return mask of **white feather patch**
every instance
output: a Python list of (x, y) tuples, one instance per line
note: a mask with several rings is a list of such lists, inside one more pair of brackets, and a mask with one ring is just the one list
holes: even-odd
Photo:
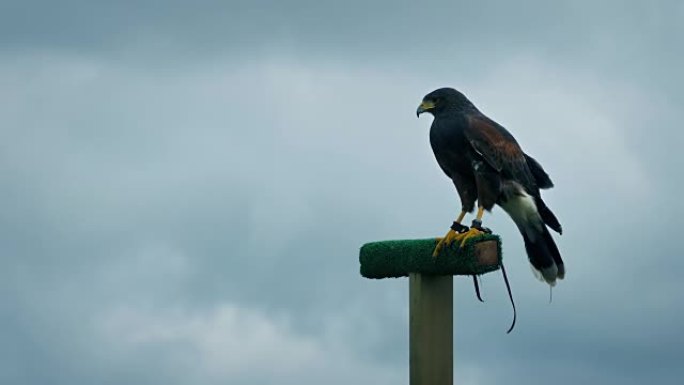
[(501, 206), (521, 229), (526, 229), (533, 225), (535, 231), (526, 231), (526, 234), (532, 242), (534, 242), (538, 233), (542, 230), (543, 222), (537, 210), (537, 207), (533, 197), (526, 193), (519, 185), (515, 195), (511, 196), (506, 202), (501, 204)]
[(532, 272), (535, 278), (542, 282), (546, 282), (545, 281), (541, 272), (538, 270), (530, 263), (529, 265)]
[[(555, 263), (550, 267), (546, 268), (541, 271), (537, 269), (530, 263), (530, 267), (534, 275), (539, 281), (544, 282), (548, 284), (553, 288), (556, 284), (556, 280), (558, 271), (557, 267)], [(549, 276), (549, 279), (544, 278)], [(553, 277), (553, 279), (550, 278)]]

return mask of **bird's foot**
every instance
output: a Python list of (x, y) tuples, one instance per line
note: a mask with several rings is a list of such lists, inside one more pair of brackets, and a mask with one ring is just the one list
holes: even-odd
[(468, 231), (468, 227), (461, 224), (457, 222), (454, 222), (451, 227), (447, 234), (442, 238), (437, 238), (438, 242), (433, 252), (433, 257), (437, 257), (437, 256), (445, 246), (451, 245), (454, 241), (459, 240), (460, 236)]
[(461, 241), (460, 242), (460, 247), (463, 248), (467, 240), (485, 233), (491, 234), (492, 232), (491, 230), (482, 226), (482, 222), (480, 220), (474, 219), (469, 230), (463, 233), (458, 234), (457, 240)]
[(476, 228), (472, 227), (466, 232), (461, 234), (460, 233), (457, 240), (460, 241), (460, 247), (463, 248), (468, 239), (475, 237), (484, 233), (484, 232)]

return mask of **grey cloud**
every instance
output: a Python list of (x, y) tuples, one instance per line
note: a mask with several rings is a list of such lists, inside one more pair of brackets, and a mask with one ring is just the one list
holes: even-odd
[[(357, 248), (366, 240), (439, 236), (458, 208), (456, 194), (436, 166), (427, 141), (428, 119), (415, 120), (414, 107), (424, 93), (447, 83), (462, 88), (483, 110), (514, 132), (524, 147), (544, 164), (558, 186), (544, 195), (565, 226), (565, 234), (557, 240), (568, 262), (568, 278), (556, 288), (551, 306), (546, 288), (531, 276), (517, 231), (499, 209), (485, 220), (503, 236), (506, 260), (521, 315), (515, 334), (503, 335), (511, 314), (497, 274), (484, 277), (486, 304), (475, 302), (468, 280), (456, 280), (456, 371), (473, 383), (485, 384), (513, 378), (522, 383), (580, 382), (671, 383), (682, 375), (673, 358), (681, 354), (680, 263), (675, 229), (681, 227), (679, 129), (678, 56), (667, 44), (678, 29), (672, 21), (681, 10), (674, 5), (627, 9), (606, 5), (542, 5), (534, 12), (511, 6), (451, 5), (441, 7), (415, 3), (400, 7), (292, 3), (269, 6), (220, 3), (158, 7), (152, 3), (98, 5), (90, 2), (65, 2), (36, 15), (37, 2), (25, 2), (2, 14), (6, 52), (0, 58), (0, 170), (2, 174), (0, 233), (2, 252), (0, 329), (3, 383), (113, 383), (264, 382), (277, 375), (269, 372), (247, 377), (207, 369), (179, 370), (200, 357), (201, 338), (213, 327), (228, 333), (241, 329), (262, 354), (261, 333), (217, 321), (218, 309), (235, 308), (245, 320), (255, 316), (284, 335), (279, 346), (299, 347), (311, 341), (322, 358), (287, 378), (294, 382), (318, 381), (321, 372), (347, 370), (347, 384), (368, 373), (380, 383), (406, 377), (406, 281), (367, 281), (358, 276)], [(153, 336), (143, 342), (124, 339), (140, 328)], [(16, 12), (34, 16), (33, 29)], [(153, 332), (170, 329), (166, 340)], [(225, 355), (226, 366), (240, 361)], [(339, 352), (346, 360), (333, 362)]]
[(292, 50), (305, 56), (316, 55), (344, 60), (346, 55), (364, 55), (367, 59), (400, 58), (446, 70), (452, 57), (467, 62), (473, 57), (499, 60), (520, 51), (535, 50), (582, 67), (601, 65), (605, 67), (621, 66), (636, 75), (645, 75), (655, 61), (682, 61), (676, 50), (677, 22), (684, 11), (677, 2), (662, 2), (624, 7), (622, 2), (555, 2), (530, 1), (523, 4), (504, 3), (436, 2), (379, 2), (287, 1), (198, 1), (190, 5), (183, 1), (101, 2), (72, 0), (58, 3), (35, 1), (5, 2), (0, 17), (6, 47), (21, 50), (27, 49), (65, 50), (78, 53), (114, 54), (121, 59), (121, 50), (133, 49), (132, 59), (143, 57), (185, 61), (197, 56), (228, 55), (233, 59), (270, 50)]

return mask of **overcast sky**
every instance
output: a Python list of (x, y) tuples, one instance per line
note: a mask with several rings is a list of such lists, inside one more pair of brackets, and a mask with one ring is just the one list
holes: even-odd
[(504, 254), (519, 312), (517, 328), (507, 336), (511, 312), (499, 273), (483, 276), (484, 305), (476, 301), (469, 278), (455, 280), (455, 376), (457, 384), (679, 384), (684, 373), (684, 285), (680, 279), (684, 266), (679, 238), (682, 225), (684, 86), (684, 2), (556, 1), (499, 2), (489, 1), (182, 1), (4, 0), (0, 10), (0, 383), (21, 385), (140, 384), (408, 384), (408, 282), (404, 279), (369, 281), (358, 276), (358, 248), (372, 240), (441, 236), (461, 207), (456, 192), (436, 164), (428, 143), (429, 116), (414, 117), (421, 96), (443, 85), (460, 89), (484, 112), (512, 131), (525, 150), (543, 164), (557, 186), (543, 195), (562, 223), (565, 234), (556, 238), (568, 268), (549, 305), (547, 287), (532, 277), (517, 228), (498, 208), (484, 222), (503, 237)]

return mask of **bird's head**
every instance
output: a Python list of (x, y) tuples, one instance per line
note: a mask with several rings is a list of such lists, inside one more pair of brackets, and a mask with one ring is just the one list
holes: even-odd
[(430, 112), (434, 117), (444, 112), (455, 111), (462, 111), (473, 106), (471, 102), (460, 92), (452, 88), (441, 88), (427, 94), (423, 99), (416, 112), (417, 116), (425, 112)]

